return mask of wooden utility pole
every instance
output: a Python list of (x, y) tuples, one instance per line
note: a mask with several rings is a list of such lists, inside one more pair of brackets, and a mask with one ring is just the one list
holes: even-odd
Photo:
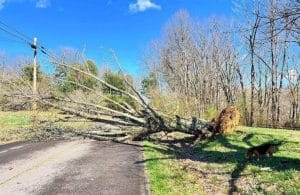
[(36, 111), (37, 107), (37, 39), (35, 36), (34, 41), (32, 47), (34, 51), (34, 55), (33, 72), (33, 98), (34, 96), (32, 107), (33, 111)]

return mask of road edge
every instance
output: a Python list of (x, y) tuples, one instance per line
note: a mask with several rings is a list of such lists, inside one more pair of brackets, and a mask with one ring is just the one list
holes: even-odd
[(145, 183), (145, 187), (143, 188), (146, 188), (142, 191), (145, 191), (145, 195), (151, 195), (151, 185), (148, 173), (148, 170), (146, 162), (146, 156), (144, 150), (144, 145), (143, 142), (139, 143), (139, 145), (143, 148), (142, 151), (142, 159), (144, 163), (142, 163), (143, 165), (144, 173)]

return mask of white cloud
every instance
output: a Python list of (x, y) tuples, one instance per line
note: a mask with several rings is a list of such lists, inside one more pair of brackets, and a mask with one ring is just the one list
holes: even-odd
[(129, 9), (130, 11), (135, 13), (136, 12), (142, 12), (147, 10), (148, 9), (155, 9), (160, 10), (161, 8), (161, 6), (156, 4), (152, 2), (150, 1), (152, 0), (138, 0), (136, 1), (138, 2), (129, 4)]
[(51, 1), (49, 0), (0, 0), (0, 12), (5, 6), (5, 4), (12, 3), (34, 3), (35, 1), (35, 7), (38, 8), (46, 8), (51, 6)]
[(0, 10), (4, 8), (4, 3), (5, 5), (6, 0), (0, 0)]
[(39, 8), (46, 8), (50, 6), (51, 6), (51, 4), (50, 0), (38, 0), (36, 3), (36, 7)]

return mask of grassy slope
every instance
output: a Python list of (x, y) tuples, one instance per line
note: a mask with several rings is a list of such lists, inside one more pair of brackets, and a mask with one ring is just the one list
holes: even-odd
[[(201, 143), (189, 154), (173, 147), (144, 142), (147, 166), (151, 184), (151, 189), (153, 194), (211, 194), (220, 193), (225, 194), (229, 192), (239, 191), (243, 194), (280, 194), (284, 192), (288, 194), (300, 194), (300, 132), (293, 131), (256, 128), (241, 127), (239, 132), (224, 137), (220, 137), (215, 140), (208, 140)], [(259, 161), (254, 160), (250, 162), (245, 158), (245, 151), (252, 145), (256, 145), (275, 140), (282, 140), (287, 141), (277, 149), (279, 149), (272, 158), (264, 157)]]

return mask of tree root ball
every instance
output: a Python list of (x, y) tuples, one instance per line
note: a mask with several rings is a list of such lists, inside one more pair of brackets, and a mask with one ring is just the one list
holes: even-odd
[(239, 121), (241, 116), (239, 111), (238, 110), (235, 106), (229, 106), (223, 110), (222, 111), (219, 115), (219, 116), (213, 119), (212, 122), (214, 129), (214, 135), (219, 134), (224, 134), (231, 133), (236, 130), (237, 125), (238, 127)]

